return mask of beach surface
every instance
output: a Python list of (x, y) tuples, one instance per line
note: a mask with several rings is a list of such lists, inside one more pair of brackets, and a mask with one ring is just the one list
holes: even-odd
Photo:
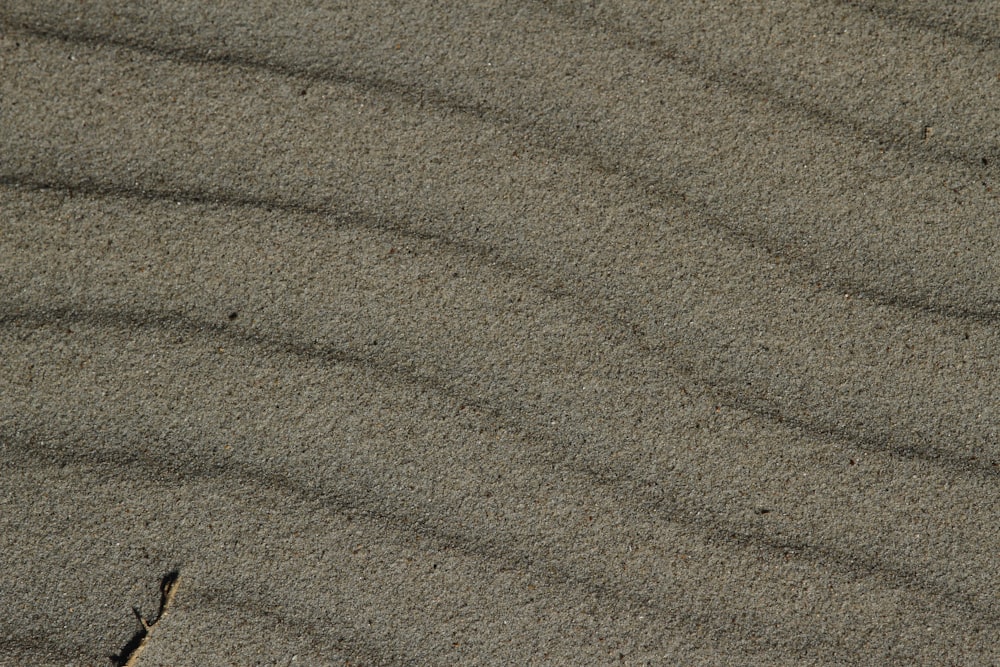
[(480, 2), (244, 3), (0, 0), (0, 665), (987, 665), (1000, 663), (1000, 70), (1000, 4), (910, 2)]

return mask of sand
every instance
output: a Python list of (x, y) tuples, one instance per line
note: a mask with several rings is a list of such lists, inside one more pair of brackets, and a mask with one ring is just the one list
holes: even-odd
[(983, 665), (1000, 663), (1000, 411), (1000, 237), (998, 200), (1000, 31), (990, 2), (946, 9), (932, 2), (604, 3), (314, 3), (75, 2), (0, 1), (0, 665), (833, 665)]

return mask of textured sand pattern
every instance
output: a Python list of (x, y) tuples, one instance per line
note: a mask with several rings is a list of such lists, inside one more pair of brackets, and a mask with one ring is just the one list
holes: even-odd
[(184, 587), (144, 643), (135, 665), (254, 664), (992, 664), (1000, 660), (1000, 426), (1000, 211), (995, 190), (1000, 162), (1000, 4), (979, 3), (944, 9), (928, 2), (636, 3), (265, 3), (77, 3), (21, 1), (0, 6), (0, 664), (113, 664), (137, 635), (132, 608), (163, 611), (163, 577), (179, 571)]

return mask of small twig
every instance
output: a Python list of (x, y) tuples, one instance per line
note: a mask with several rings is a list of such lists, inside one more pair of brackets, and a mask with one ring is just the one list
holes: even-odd
[(151, 631), (161, 621), (171, 605), (176, 595), (179, 582), (179, 572), (175, 570), (164, 576), (160, 585), (161, 598), (158, 612), (155, 620), (150, 620), (142, 616), (138, 608), (133, 607), (133, 612), (141, 626), (134, 637), (128, 642), (119, 655), (111, 658), (121, 667), (135, 667), (140, 655), (146, 647)]
[(133, 612), (140, 623), (142, 627), (147, 633), (153, 624), (147, 621), (141, 614), (141, 613), (137, 607), (132, 607)]

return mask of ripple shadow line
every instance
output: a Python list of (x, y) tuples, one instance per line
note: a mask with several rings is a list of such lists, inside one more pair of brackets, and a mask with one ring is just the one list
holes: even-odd
[(370, 232), (390, 234), (398, 238), (435, 245), (461, 256), (467, 257), (502, 275), (528, 278), (533, 281), (533, 287), (541, 293), (562, 298), (569, 298), (571, 293), (555, 285), (546, 285), (546, 276), (534, 270), (528, 261), (506, 250), (502, 252), (491, 245), (422, 228), (420, 223), (365, 211), (349, 202), (343, 202), (343, 208), (338, 208), (338, 201), (322, 205), (296, 201), (276, 196), (267, 197), (255, 196), (220, 188), (212, 189), (178, 188), (151, 188), (85, 179), (60, 179), (38, 176), (32, 173), (9, 172), (0, 174), (0, 188), (41, 192), (51, 191), (95, 199), (108, 199), (114, 201), (137, 201), (151, 204), (178, 203), (194, 206), (216, 206), (226, 209), (245, 209), (257, 212), (276, 212), (315, 221), (326, 229), (362, 229)]
[[(531, 444), (526, 451), (543, 458), (538, 464), (548, 467), (554, 465), (585, 476), (594, 484), (609, 491), (617, 502), (651, 515), (657, 514), (662, 520), (698, 530), (713, 543), (742, 550), (750, 543), (761, 552), (783, 557), (793, 552), (797, 559), (821, 565), (848, 576), (874, 577), (888, 586), (901, 586), (906, 589), (939, 598), (948, 606), (960, 606), (975, 615), (993, 619), (992, 611), (982, 608), (966, 595), (946, 587), (912, 569), (893, 564), (882, 557), (859, 552), (856, 545), (844, 551), (835, 546), (811, 543), (797, 537), (775, 537), (746, 531), (741, 523), (704, 516), (707, 509), (715, 518), (721, 514), (718, 510), (684, 499), (673, 489), (631, 479), (628, 474), (591, 461), (581, 464), (578, 442), (524, 419), (524, 410), (500, 407), (476, 397), (467, 396), (439, 378), (415, 375), (391, 363), (307, 344), (272, 339), (256, 334), (249, 335), (222, 324), (200, 323), (178, 315), (151, 317), (147, 314), (115, 315), (107, 311), (84, 319), (79, 312), (71, 309), (61, 309), (55, 312), (64, 316), (53, 321), (85, 321), (98, 326), (114, 326), (130, 329), (142, 328), (175, 331), (206, 336), (216, 344), (220, 339), (295, 356), (313, 362), (347, 364), (375, 372), (380, 380), (387, 383), (414, 386), (457, 403), (476, 408), (485, 418), (515, 433), (520, 441)], [(38, 323), (52, 321), (36, 315), (18, 319), (4, 314), (0, 308), (0, 326), (28, 320)], [(538, 443), (545, 443), (549, 454), (536, 452)], [(995, 477), (998, 473), (995, 468), (990, 468)]]
[[(115, 36), (46, 28), (21, 21), (12, 22), (17, 29), (43, 39), (73, 42), (91, 47), (108, 46), (133, 50), (166, 60), (194, 64), (209, 64), (265, 71), (287, 77), (353, 86), (420, 107), (426, 105), (448, 114), (465, 115), (484, 123), (526, 133), (528, 141), (554, 152), (585, 160), (595, 172), (626, 178), (634, 190), (661, 203), (668, 203), (683, 208), (703, 225), (724, 233), (736, 242), (786, 260), (797, 267), (797, 272), (814, 282), (815, 277), (822, 276), (822, 290), (833, 293), (850, 293), (861, 299), (899, 309), (993, 325), (1000, 324), (1000, 303), (992, 303), (985, 307), (970, 307), (936, 302), (928, 293), (909, 295), (849, 276), (832, 277), (820, 265), (818, 260), (801, 252), (790, 252), (786, 244), (769, 234), (752, 231), (728, 221), (726, 213), (713, 210), (713, 206), (692, 196), (681, 187), (663, 178), (646, 175), (601, 152), (586, 136), (567, 134), (567, 129), (544, 123), (544, 114), (521, 117), (507, 110), (484, 103), (471, 103), (457, 96), (411, 82), (405, 83), (394, 80), (324, 68), (308, 68), (231, 53), (208, 54), (197, 48), (168, 46)], [(937, 161), (953, 162), (955, 158), (949, 154), (942, 154)], [(824, 122), (820, 115), (821, 125), (835, 123), (835, 116)], [(926, 162), (922, 154), (912, 157)]]
[[(76, 183), (9, 174), (0, 176), (0, 186), (43, 190), (50, 189), (89, 196), (155, 202), (184, 202), (192, 204), (211, 204), (256, 210), (276, 210), (286, 213), (326, 219), (331, 227), (357, 228), (387, 233), (442, 247), (480, 263), (485, 270), (526, 281), (525, 285), (547, 297), (565, 301), (588, 321), (614, 327), (620, 339), (629, 341), (633, 348), (649, 358), (654, 367), (665, 362), (671, 371), (718, 397), (723, 404), (785, 428), (796, 429), (823, 441), (833, 440), (859, 450), (930, 463), (959, 475), (972, 475), (992, 480), (1000, 479), (999, 462), (951, 452), (947, 447), (927, 441), (902, 441), (890, 434), (874, 432), (861, 433), (793, 416), (776, 404), (724, 387), (725, 377), (711, 382), (700, 379), (697, 369), (668, 351), (663, 345), (652, 345), (638, 326), (620, 314), (594, 303), (593, 299), (562, 287), (574, 281), (547, 278), (544, 273), (526, 260), (504, 256), (491, 246), (420, 229), (418, 223), (358, 211), (346, 212), (271, 198), (259, 198), (224, 192), (181, 190), (147, 190), (110, 184)], [(182, 314), (140, 313), (121, 314), (84, 309), (75, 315), (71, 308), (42, 309), (36, 313), (33, 306), (0, 301), (0, 323), (10, 317), (43, 322), (56, 319), (80, 317), (82, 321), (100, 324), (105, 320), (129, 327), (140, 327), (155, 323), (183, 328), (198, 327), (221, 334), (234, 331), (232, 327), (214, 323), (187, 321)], [(261, 337), (250, 342), (266, 349), (276, 341)], [(288, 350), (299, 349), (299, 341), (286, 340), (282, 343)]]
[(1000, 50), (1000, 35), (991, 31), (985, 26), (956, 24), (940, 12), (935, 14), (909, 9), (896, 3), (874, 0), (822, 0), (824, 4), (847, 7), (855, 11), (870, 13), (889, 23), (909, 25), (911, 29), (928, 31), (958, 39), (967, 43), (994, 51)]
[[(747, 100), (765, 100), (787, 114), (804, 119), (824, 128), (840, 128), (859, 143), (877, 142), (879, 146), (920, 162), (934, 162), (961, 166), (977, 173), (995, 173), (997, 168), (984, 169), (983, 154), (966, 154), (940, 146), (926, 144), (921, 136), (893, 131), (884, 125), (875, 125), (844, 112), (789, 94), (782, 89), (759, 78), (751, 78), (748, 73), (707, 65), (698, 58), (687, 54), (695, 50), (669, 45), (658, 39), (630, 30), (607, 17), (597, 19), (589, 15), (576, 4), (571, 10), (560, 3), (553, 4), (544, 0), (525, 0), (534, 4), (540, 4), (548, 10), (562, 17), (572, 25), (579, 25), (592, 32), (596, 30), (608, 37), (621, 47), (648, 53), (661, 62), (669, 62), (688, 75), (719, 86)], [(985, 146), (985, 155), (1000, 158), (1000, 145)]]
[[(425, 551), (454, 552), (470, 558), (515, 569), (558, 588), (576, 591), (581, 599), (595, 598), (656, 614), (662, 623), (658, 627), (690, 636), (692, 631), (710, 636), (701, 639), (704, 648), (716, 647), (716, 642), (728, 644), (731, 651), (757, 653), (768, 650), (798, 658), (818, 645), (844, 648), (834, 639), (814, 637), (798, 646), (792, 637), (761, 640), (759, 628), (771, 626), (756, 614), (720, 609), (716, 612), (679, 612), (647, 594), (591, 571), (578, 572), (522, 546), (499, 539), (495, 530), (486, 535), (453, 527), (435, 525), (426, 512), (412, 508), (399, 513), (386, 503), (386, 499), (367, 488), (335, 489), (300, 482), (292, 475), (233, 460), (221, 466), (175, 451), (142, 451), (141, 443), (148, 444), (151, 435), (144, 432), (142, 443), (130, 442), (95, 451), (92, 442), (103, 440), (100, 432), (8, 423), (0, 425), (0, 438), (6, 443), (5, 463), (71, 467), (106, 480), (125, 478), (175, 484), (202, 482), (256, 504), (283, 507), (279, 498), (292, 498), (375, 529), (420, 537), (426, 544), (419, 547)], [(760, 644), (748, 650), (748, 639)], [(278, 500), (267, 494), (278, 494)]]
[[(324, 643), (332, 646), (334, 650), (346, 655), (353, 665), (355, 661), (367, 665), (411, 665), (418, 667), (424, 664), (418, 658), (405, 654), (396, 644), (375, 642), (369, 633), (358, 627), (351, 627), (331, 621), (322, 622), (323, 613), (307, 614), (287, 612), (278, 606), (264, 602), (262, 598), (274, 598), (274, 595), (256, 591), (248, 595), (255, 581), (243, 581), (238, 589), (243, 595), (235, 594), (233, 587), (207, 586), (199, 588), (193, 603), (202, 608), (210, 606), (217, 615), (229, 617), (233, 610), (239, 610), (247, 616), (266, 619), (271, 627), (285, 628), (291, 636), (308, 635), (312, 642), (311, 648), (322, 647)], [(331, 656), (325, 655), (325, 660), (329, 660)]]

